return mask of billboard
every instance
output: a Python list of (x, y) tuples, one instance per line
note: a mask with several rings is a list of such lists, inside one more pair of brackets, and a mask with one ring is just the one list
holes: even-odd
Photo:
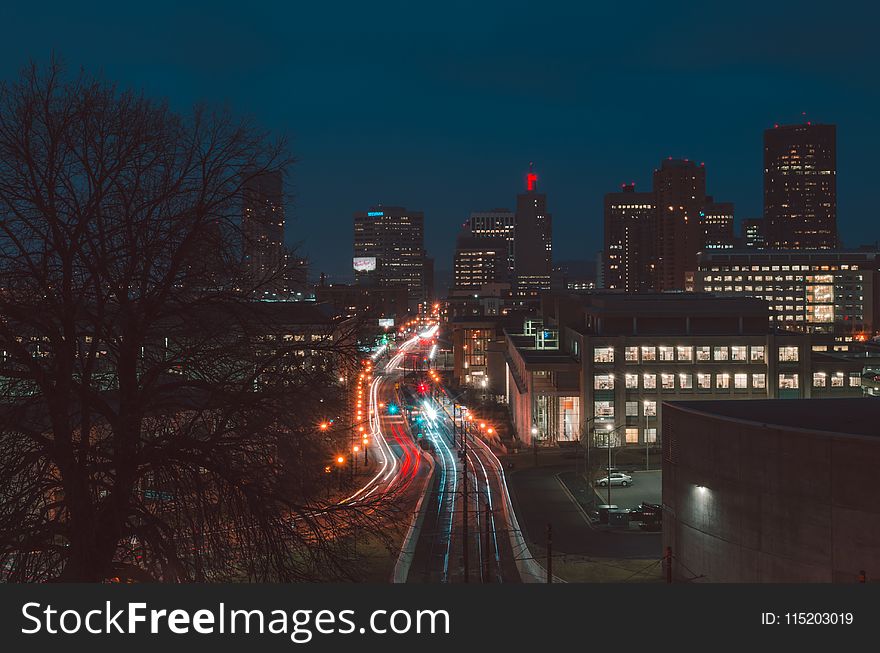
[(379, 318), (378, 321), (378, 326), (386, 328), (393, 328), (395, 324), (394, 318)]
[(353, 257), (353, 269), (357, 272), (367, 272), (376, 270), (377, 265), (377, 261), (376, 257)]

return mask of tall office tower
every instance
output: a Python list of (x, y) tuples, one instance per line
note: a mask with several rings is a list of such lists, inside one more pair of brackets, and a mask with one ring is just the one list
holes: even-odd
[(765, 232), (765, 221), (761, 218), (750, 218), (742, 221), (741, 227), (742, 231), (741, 240), (743, 247), (751, 249), (764, 249), (766, 245)]
[(552, 266), (552, 217), (547, 211), (547, 201), (546, 194), (537, 192), (537, 176), (530, 165), (530, 169), (526, 179), (526, 192), (517, 195), (515, 238), (515, 287), (518, 295), (535, 295), (541, 291), (550, 290)]
[(489, 211), (471, 212), (470, 217), (470, 231), (472, 236), (478, 238), (502, 239), (506, 242), (507, 250), (507, 278), (503, 282), (512, 282), (515, 274), (515, 235), (516, 217), (514, 213), (506, 209), (493, 209)]
[(418, 304), (425, 301), (428, 293), (426, 285), (426, 253), (424, 247), (424, 213), (419, 211), (409, 211), (403, 207), (376, 206), (367, 211), (354, 213), (354, 254), (353, 265), (358, 283), (362, 285), (374, 285), (380, 287), (406, 287), (411, 308), (416, 308)]
[(628, 292), (650, 291), (654, 288), (656, 267), (655, 252), (656, 228), (654, 196), (651, 192), (635, 192), (635, 183), (621, 185), (621, 192), (606, 193), (604, 203), (604, 231), (603, 282), (605, 288), (621, 290)]
[(718, 250), (733, 249), (735, 245), (734, 228), (734, 204), (729, 202), (714, 202), (711, 197), (706, 197), (706, 203), (700, 213), (703, 233), (703, 247), (707, 250)]
[(457, 238), (453, 264), (454, 284), (454, 290), (467, 290), (478, 291), (491, 284), (509, 283), (507, 264), (508, 244), (504, 238), (497, 238), (475, 237), (464, 228)]
[(705, 167), (685, 159), (674, 159), (670, 158), (662, 162), (661, 168), (654, 171), (653, 180), (656, 210), (657, 232), (657, 257), (658, 273), (655, 288), (660, 291), (685, 289), (686, 276), (696, 271), (697, 254), (703, 247), (703, 234), (699, 214), (706, 203), (705, 188)]
[(806, 123), (799, 125), (778, 126), (764, 131), (764, 214), (767, 230), (767, 247), (775, 249), (827, 249), (838, 247), (836, 189), (836, 126)]
[(243, 189), (243, 210), (242, 219), (244, 271), (251, 283), (257, 284), (257, 295), (264, 297), (273, 297), (283, 292), (285, 284), (286, 255), (284, 245), (284, 217), (282, 172), (268, 172), (253, 177), (246, 182)]

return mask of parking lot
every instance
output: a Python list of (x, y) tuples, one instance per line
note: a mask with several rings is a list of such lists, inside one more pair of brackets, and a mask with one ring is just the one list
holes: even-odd
[[(656, 471), (644, 471), (628, 473), (633, 479), (633, 484), (627, 487), (615, 486), (611, 487), (611, 504), (616, 505), (620, 508), (632, 508), (644, 502), (662, 504), (662, 492), (661, 471)], [(595, 490), (601, 499), (601, 503), (606, 503), (609, 489), (596, 486)]]

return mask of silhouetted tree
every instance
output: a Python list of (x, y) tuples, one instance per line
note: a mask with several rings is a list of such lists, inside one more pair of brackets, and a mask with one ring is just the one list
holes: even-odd
[(196, 108), (190, 116), (83, 74), (71, 79), (55, 62), (26, 69), (17, 81), (0, 86), (0, 480), (0, 563), (11, 581), (102, 581), (110, 578), (173, 581), (214, 580), (312, 580), (350, 577), (348, 533), (357, 524), (362, 533), (374, 528), (386, 508), (383, 498), (354, 505), (326, 502), (325, 467), (334, 446), (315, 427), (325, 415), (341, 413), (338, 369), (357, 364), (350, 328), (333, 322), (304, 341), (290, 334), (283, 307), (250, 301), (256, 289), (271, 281), (241, 274), (241, 203), (243, 186), (258, 175), (287, 169), (290, 162), (284, 143), (225, 113)]

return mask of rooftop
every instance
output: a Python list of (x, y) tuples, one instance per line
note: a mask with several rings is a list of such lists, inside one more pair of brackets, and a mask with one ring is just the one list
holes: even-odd
[(696, 412), (771, 426), (785, 427), (837, 434), (880, 437), (880, 400), (866, 397), (862, 398), (809, 399), (778, 399), (738, 401), (721, 400), (668, 402), (672, 406)]

